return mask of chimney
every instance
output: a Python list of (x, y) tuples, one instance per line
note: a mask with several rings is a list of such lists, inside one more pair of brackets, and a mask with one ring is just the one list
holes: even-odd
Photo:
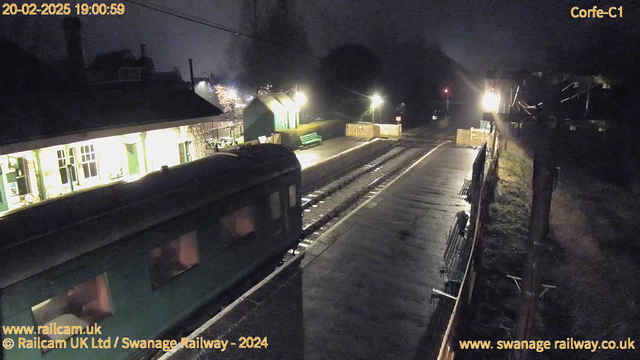
[(189, 59), (190, 77), (191, 85), (193, 93), (194, 92), (195, 92), (194, 76), (193, 73), (193, 60), (191, 59)]
[(144, 44), (140, 44), (140, 58), (143, 58), (147, 57), (146, 50), (146, 45)]
[(82, 24), (78, 17), (65, 17), (62, 22), (62, 27), (65, 33), (67, 48), (69, 72), (71, 81), (76, 85), (84, 83), (86, 79), (84, 75), (84, 71), (85, 63), (81, 32)]

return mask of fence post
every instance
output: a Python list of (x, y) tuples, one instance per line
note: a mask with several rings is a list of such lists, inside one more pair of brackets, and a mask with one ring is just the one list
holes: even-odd
[(486, 142), (481, 148), (473, 164), (472, 177), (472, 181), (470, 187), (469, 198), (471, 202), (471, 207), (470, 218), (475, 219), (476, 217), (482, 184), (483, 182), (484, 168), (486, 157)]

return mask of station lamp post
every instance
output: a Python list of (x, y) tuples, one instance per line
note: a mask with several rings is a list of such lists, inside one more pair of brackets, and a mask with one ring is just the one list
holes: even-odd
[(376, 107), (380, 106), (383, 102), (383, 100), (381, 96), (377, 94), (376, 94), (371, 97), (372, 117), (372, 125), (374, 124), (375, 120), (375, 111)]
[(306, 104), (307, 98), (305, 94), (301, 92), (297, 91), (295, 92), (294, 99), (295, 103), (300, 107), (304, 106)]
[(300, 109), (299, 117), (298, 122), (296, 125), (296, 127), (298, 126), (300, 122), (303, 118), (303, 108), (307, 101), (307, 99), (306, 95), (302, 92), (298, 91), (298, 85), (296, 82), (295, 87), (291, 89), (284, 92), (286, 93), (293, 92), (293, 99), (295, 103)]
[(296, 104), (300, 109), (300, 112), (298, 124), (304, 119), (303, 110), (303, 108), (307, 101), (307, 98), (305, 94), (301, 92), (296, 90), (294, 96), (294, 100)]

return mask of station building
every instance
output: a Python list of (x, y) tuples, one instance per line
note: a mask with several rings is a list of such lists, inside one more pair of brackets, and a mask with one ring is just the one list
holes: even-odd
[(272, 93), (270, 94), (258, 94), (245, 108), (243, 114), (243, 125), (244, 141), (252, 141), (257, 140), (262, 136), (271, 136), (272, 134), (285, 129), (295, 129), (299, 126), (300, 120), (300, 108), (286, 93)]
[(88, 88), (76, 91), (52, 92), (0, 97), (0, 118), (3, 124), (0, 134), (0, 216), (10, 211), (45, 200), (119, 181), (130, 181), (167, 166), (174, 166), (207, 156), (207, 141), (212, 131), (225, 125), (219, 109), (185, 87), (151, 88), (141, 82)]

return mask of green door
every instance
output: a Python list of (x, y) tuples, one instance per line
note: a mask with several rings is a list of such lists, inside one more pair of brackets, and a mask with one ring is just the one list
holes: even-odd
[(9, 209), (5, 192), (4, 181), (4, 177), (1, 167), (0, 169), (0, 211), (6, 211)]
[(135, 144), (125, 144), (127, 152), (127, 158), (128, 162), (129, 174), (130, 176), (135, 175), (139, 173), (139, 167), (138, 154), (137, 145)]

